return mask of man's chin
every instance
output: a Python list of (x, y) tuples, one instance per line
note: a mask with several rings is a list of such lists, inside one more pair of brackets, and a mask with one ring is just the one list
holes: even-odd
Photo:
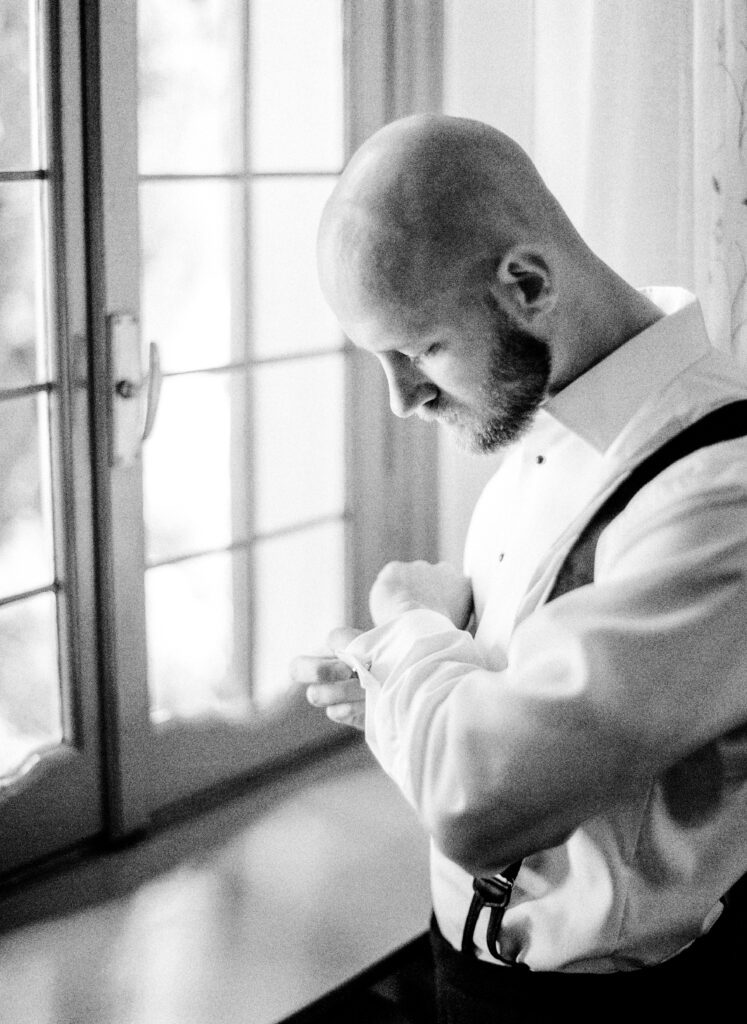
[(534, 415), (527, 415), (510, 422), (497, 418), (476, 422), (466, 422), (460, 419), (448, 417), (438, 417), (440, 424), (447, 429), (448, 436), (459, 450), (476, 455), (489, 455), (503, 450), (511, 446), (525, 434), (533, 422)]
[(512, 419), (498, 416), (479, 418), (462, 410), (458, 411), (452, 407), (433, 409), (426, 408), (418, 409), (418, 417), (429, 424), (435, 422), (445, 429), (450, 440), (459, 450), (478, 455), (492, 454), (510, 446), (524, 434), (533, 421), (536, 408), (523, 410)]
[(490, 454), (505, 446), (502, 442), (487, 434), (484, 427), (473, 424), (468, 424), (444, 417), (433, 417), (445, 431), (450, 442), (460, 451), (476, 455)]

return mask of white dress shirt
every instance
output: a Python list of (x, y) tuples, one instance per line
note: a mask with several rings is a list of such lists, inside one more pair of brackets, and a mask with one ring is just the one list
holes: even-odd
[[(474, 637), (431, 610), (414, 610), (357, 638), (344, 652), (366, 687), (366, 737), (372, 751), (417, 811), (432, 837), (433, 906), (443, 935), (458, 949), (472, 890), (472, 874), (492, 874), (525, 856), (501, 933), (501, 951), (539, 970), (608, 972), (652, 964), (674, 955), (712, 925), (722, 909), (720, 897), (747, 868), (747, 736), (734, 733), (747, 719), (747, 440), (724, 442), (689, 455), (646, 486), (603, 534), (597, 549), (594, 583), (543, 605), (565, 554), (594, 510), (633, 466), (685, 427), (716, 407), (747, 397), (747, 383), (730, 358), (710, 348), (697, 302), (680, 288), (647, 291), (667, 315), (584, 374), (546, 404), (527, 435), (512, 447), (476, 506), (466, 545), (465, 570), (473, 585), (477, 625)], [(475, 935), (478, 957), (492, 961), (484, 943), (488, 911), (483, 911)]]

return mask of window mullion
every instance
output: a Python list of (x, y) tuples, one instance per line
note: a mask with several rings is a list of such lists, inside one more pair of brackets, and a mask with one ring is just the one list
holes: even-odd
[(244, 362), (244, 370), (238, 379), (243, 390), (242, 401), (236, 404), (243, 412), (242, 420), (234, 413), (235, 430), (232, 439), (231, 461), (235, 468), (232, 490), (232, 515), (234, 522), (234, 534), (244, 536), (247, 541), (246, 556), (240, 560), (234, 559), (233, 580), (235, 659), (242, 669), (250, 702), (253, 696), (252, 655), (254, 643), (253, 607), (255, 601), (253, 551), (252, 543), (254, 523), (252, 424), (253, 418), (253, 372), (251, 364), (253, 345), (252, 268), (249, 254), (252, 223), (251, 132), (251, 77), (249, 63), (251, 23), (251, 4), (247, 2), (242, 5), (241, 35), (242, 39), (240, 104), (242, 189), (239, 249), (240, 282), (235, 294), (241, 294), (241, 315), (237, 319), (240, 335), (234, 338), (235, 352)]
[(139, 315), (136, 4), (102, 0), (97, 4), (84, 4), (87, 88), (87, 163), (89, 284), (91, 337), (91, 385), (93, 398), (96, 535), (99, 594), (99, 633), (101, 640), (101, 686), (103, 694), (109, 803), (109, 831), (116, 836), (139, 829), (148, 821), (147, 783), (151, 759), (145, 630), (144, 537), (142, 518), (142, 469), (140, 459), (127, 466), (111, 466), (109, 456), (112, 443), (112, 402), (111, 355), (108, 349), (107, 318), (116, 314)]

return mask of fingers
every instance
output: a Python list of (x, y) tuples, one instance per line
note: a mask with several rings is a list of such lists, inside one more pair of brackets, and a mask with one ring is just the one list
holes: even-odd
[[(332, 655), (302, 655), (291, 661), (290, 675), (293, 682), (306, 687), (306, 696), (310, 704), (323, 710), (332, 721), (363, 730), (365, 723), (365, 692), (353, 670), (345, 663)], [(345, 648), (362, 630), (346, 627), (331, 631), (327, 641), (330, 651)]]
[(327, 715), (332, 721), (362, 730), (365, 725), (365, 692), (355, 677), (337, 682), (319, 683), (308, 686), (306, 693), (307, 699), (313, 706), (324, 709)]
[(290, 673), (292, 681), (305, 685), (316, 683), (334, 682), (353, 678), (354, 674), (350, 667), (338, 659), (330, 656), (317, 656), (305, 655), (297, 657), (291, 662)]
[(359, 730), (365, 730), (365, 702), (360, 701), (348, 703), (332, 705), (326, 709), (326, 713), (329, 718), (336, 723), (350, 726)]
[(328, 645), (331, 650), (340, 650), (347, 646), (352, 640), (363, 632), (363, 630), (351, 627), (342, 627), (332, 630), (329, 634), (327, 640)]
[(365, 692), (351, 668), (338, 659), (330, 657), (299, 656), (291, 664), (291, 679), (300, 685), (306, 686), (306, 696), (309, 703), (315, 707), (322, 709), (332, 721), (362, 730), (365, 724)]
[(369, 606), (374, 625), (381, 625), (413, 609), (421, 608), (430, 609), (446, 616), (460, 629), (467, 625), (472, 608), (472, 594), (470, 582), (445, 561), (434, 565), (421, 560), (409, 563), (393, 562), (386, 564), (377, 577), (369, 594)]
[(365, 692), (356, 678), (346, 680), (335, 683), (319, 683), (308, 686), (306, 693), (309, 703), (317, 707), (326, 707), (353, 702), (360, 702), (365, 700)]

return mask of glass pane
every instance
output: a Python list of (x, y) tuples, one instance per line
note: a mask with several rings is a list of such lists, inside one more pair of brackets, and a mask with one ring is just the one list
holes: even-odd
[(54, 578), (53, 537), (49, 496), (51, 490), (49, 448), (48, 405), (46, 394), (0, 401), (0, 541), (0, 599), (50, 585)]
[(163, 383), (155, 428), (144, 447), (144, 500), (148, 559), (152, 561), (227, 546), (244, 535), (243, 524), (246, 517), (246, 499), (243, 487), (245, 456), (244, 400), (245, 378), (241, 371), (166, 378)]
[(63, 739), (56, 619), (56, 602), (53, 594), (48, 593), (0, 607), (0, 742), (0, 777), (12, 775), (32, 753), (51, 744), (59, 744)]
[(42, 237), (42, 205), (46, 196), (46, 186), (36, 182), (0, 182), (0, 388), (28, 385), (47, 376), (47, 356), (44, 333), (45, 270)]
[(345, 624), (344, 529), (343, 523), (330, 523), (294, 534), (259, 542), (255, 549), (255, 591), (253, 696), (259, 705), (265, 706), (281, 696), (289, 689), (289, 661), (298, 654), (310, 653), (323, 646), (330, 630)]
[(254, 171), (280, 170), (287, 171), (340, 170), (343, 162), (343, 48), (341, 0), (254, 0), (251, 4), (249, 63), (252, 131), (250, 149)]
[(0, 170), (25, 170), (32, 168), (32, 130), (29, 4), (28, 0), (3, 0), (0, 4)]
[(334, 178), (313, 178), (309, 179), (268, 179), (256, 181), (252, 189), (251, 269), (253, 285), (254, 354), (258, 358), (338, 346), (343, 342), (340, 328), (324, 300), (318, 284), (316, 266), (316, 234), (323, 206), (334, 185)]
[(242, 0), (201, 0), (194, 2), (167, 0), (141, 0), (138, 4), (139, 118), (139, 160), (142, 173), (194, 173), (227, 172), (239, 169), (242, 157)]
[(212, 713), (235, 715), (244, 713), (248, 706), (245, 661), (234, 631), (246, 621), (246, 604), (248, 590), (245, 551), (201, 557), (148, 570), (146, 574), (147, 628), (152, 715), (159, 721), (174, 717), (193, 717)]
[(262, 365), (255, 368), (254, 413), (256, 508), (255, 530), (261, 533), (276, 530), (326, 515), (340, 514), (344, 509), (344, 372), (345, 356), (334, 355), (283, 363)]
[[(237, 294), (236, 279), (241, 273), (242, 261), (234, 256), (242, 238), (234, 226), (242, 223), (240, 185), (222, 182), (143, 183), (140, 194), (142, 261), (142, 302), (144, 338), (158, 342), (165, 372), (223, 365), (232, 360), (232, 335), (234, 320), (241, 322), (241, 314), (232, 310), (232, 295)], [(243, 342), (239, 340), (239, 359), (243, 354)]]

